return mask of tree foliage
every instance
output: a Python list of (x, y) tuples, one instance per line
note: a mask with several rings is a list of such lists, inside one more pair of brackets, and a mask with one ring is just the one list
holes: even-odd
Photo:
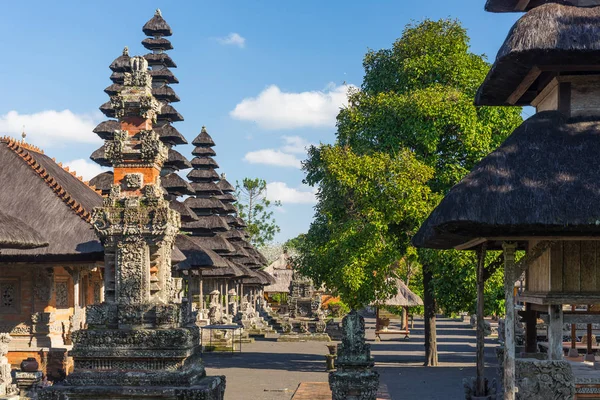
[(242, 182), (236, 181), (236, 187), (238, 216), (244, 220), (247, 224), (246, 231), (250, 237), (250, 242), (257, 247), (262, 247), (273, 240), (274, 236), (281, 230), (274, 219), (272, 209), (281, 205), (278, 201), (273, 202), (267, 199), (267, 186), (266, 181), (259, 178), (244, 178)]
[[(452, 20), (426, 21), (408, 26), (392, 48), (368, 52), (364, 59), (365, 77), (360, 90), (349, 93), (349, 106), (341, 110), (337, 119), (337, 140), (335, 145), (312, 148), (305, 166), (307, 184), (319, 186), (315, 219), (307, 235), (300, 262), (306, 274), (336, 289), (345, 301), (353, 305), (369, 303), (375, 296), (390, 294), (383, 286), (387, 276), (398, 273), (390, 266), (407, 254), (410, 239), (423, 220), (446, 192), (464, 176), (479, 160), (497, 147), (521, 123), (520, 108), (474, 107), (473, 101), (474, 94), (490, 68), (484, 57), (470, 52), (468, 35), (459, 22)], [(433, 290), (441, 306), (450, 311), (472, 306), (475, 298), (474, 279), (475, 255), (467, 252), (419, 250), (415, 262), (431, 269)], [(489, 284), (500, 283), (492, 279)], [(495, 293), (491, 286), (487, 292)]]

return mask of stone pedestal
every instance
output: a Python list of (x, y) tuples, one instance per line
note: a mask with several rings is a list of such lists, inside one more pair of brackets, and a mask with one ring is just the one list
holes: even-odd
[(337, 370), (329, 374), (329, 384), (332, 391), (332, 400), (376, 400), (379, 383), (379, 374), (372, 370), (374, 362), (370, 354), (370, 345), (365, 342), (365, 327), (363, 317), (357, 314), (356, 310), (352, 310), (343, 320), (343, 334), (342, 343), (338, 345), (338, 356), (336, 364)]
[(16, 386), (12, 384), (11, 367), (6, 356), (8, 352), (8, 345), (12, 340), (11, 336), (7, 333), (0, 333), (0, 397), (9, 395), (16, 394), (17, 390)]
[(21, 397), (30, 397), (30, 392), (34, 391), (41, 385), (43, 375), (41, 371), (34, 372), (30, 372), (16, 371), (15, 376), (16, 385), (19, 391)]

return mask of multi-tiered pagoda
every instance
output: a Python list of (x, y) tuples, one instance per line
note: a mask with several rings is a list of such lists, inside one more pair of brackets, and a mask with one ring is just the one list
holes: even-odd
[[(600, 303), (600, 169), (597, 162), (600, 151), (600, 15), (600, 2), (593, 0), (531, 1), (515, 0), (487, 0), (486, 9), (490, 11), (527, 11), (514, 25), (501, 48), (491, 69), (476, 96), (476, 104), (495, 106), (518, 105), (536, 107), (536, 113), (515, 130), (500, 147), (486, 157), (461, 181), (453, 187), (425, 222), (414, 239), (415, 246), (443, 249), (503, 249), (505, 264), (506, 321), (503, 366), (504, 399), (538, 399), (553, 398), (572, 399), (576, 390), (587, 395), (600, 393), (600, 380), (587, 378), (582, 383), (572, 374), (570, 364), (563, 360), (565, 348), (573, 345), (563, 344), (563, 323), (599, 323), (599, 312), (575, 311), (577, 304), (590, 311)], [(538, 316), (548, 321), (547, 340), (539, 345), (547, 350), (543, 360), (515, 359), (515, 323), (514, 295), (515, 281), (525, 272), (526, 286), (518, 298), (526, 303), (526, 352), (538, 352), (536, 321)], [(515, 262), (516, 249), (527, 250), (527, 255), (521, 262)], [(483, 381), (480, 373), (477, 396), (483, 396)], [(580, 346), (591, 355), (591, 339)], [(482, 294), (484, 283), (482, 278), (479, 285)], [(479, 361), (483, 371), (483, 355)], [(592, 334), (589, 324), (588, 338)]]

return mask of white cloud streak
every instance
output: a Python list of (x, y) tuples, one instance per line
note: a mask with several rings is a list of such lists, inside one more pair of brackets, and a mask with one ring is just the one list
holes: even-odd
[(92, 161), (87, 160), (83, 159), (77, 159), (64, 163), (70, 170), (75, 172), (77, 176), (82, 176), (84, 180), (88, 181), (103, 172), (110, 170), (110, 168), (102, 167)]
[(352, 85), (342, 85), (338, 86), (330, 83), (324, 91), (310, 91), (297, 93), (291, 92), (282, 92), (278, 86), (274, 85), (269, 86), (255, 97), (245, 98), (229, 113), (235, 119), (254, 122), (264, 129), (292, 129), (306, 127), (334, 127), (340, 108), (348, 105), (347, 93), (350, 88), (356, 88)]
[(244, 48), (245, 46), (246, 39), (239, 34), (234, 32), (233, 32), (228, 35), (224, 37), (216, 38), (217, 42), (223, 45), (231, 45), (236, 46), (240, 48)]
[(285, 153), (279, 150), (271, 149), (263, 149), (261, 150), (249, 152), (245, 155), (243, 160), (252, 164), (260, 164), (287, 167), (301, 168), (301, 160), (294, 155)]
[(103, 142), (97, 135), (92, 132), (99, 120), (90, 114), (76, 114), (67, 109), (62, 111), (48, 110), (30, 114), (21, 114), (14, 110), (0, 116), (0, 134), (16, 137), (21, 135), (24, 129), (27, 135), (26, 141), (41, 147), (60, 147), (68, 145), (72, 143), (92, 143), (99, 144)]
[(267, 184), (267, 199), (274, 201), (280, 201), (284, 204), (316, 204), (316, 190), (305, 185), (303, 185), (297, 188), (290, 187), (284, 182), (279, 182), (275, 181)]

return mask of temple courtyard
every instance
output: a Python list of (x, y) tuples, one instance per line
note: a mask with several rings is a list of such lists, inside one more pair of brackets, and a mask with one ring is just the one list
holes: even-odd
[[(443, 400), (464, 398), (462, 383), (463, 378), (475, 375), (475, 331), (468, 323), (448, 318), (438, 318), (437, 334), (440, 366), (433, 368), (422, 367), (424, 356), (423, 337), (423, 319), (415, 319), (410, 341), (405, 341), (401, 335), (387, 335), (379, 342), (374, 342), (375, 316), (366, 316), (367, 335), (382, 383), (387, 385), (391, 399), (414, 399)], [(234, 354), (208, 353), (203, 356), (208, 375), (226, 375), (227, 381), (226, 400), (260, 399), (277, 400), (291, 399), (300, 382), (327, 382), (328, 375), (325, 369), (325, 356), (327, 349), (324, 343), (316, 342), (286, 343), (270, 338), (243, 345), (242, 352)], [(491, 379), (496, 377), (496, 360), (493, 348), (497, 346), (495, 339), (486, 339), (486, 375)]]

